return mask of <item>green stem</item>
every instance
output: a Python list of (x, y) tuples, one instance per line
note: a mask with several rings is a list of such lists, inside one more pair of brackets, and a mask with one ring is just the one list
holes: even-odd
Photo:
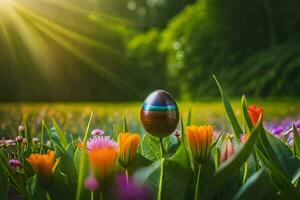
[(161, 200), (162, 192), (163, 178), (164, 169), (163, 171), (164, 158), (161, 158), (160, 167), (160, 175), (158, 193), (157, 200)]
[(104, 200), (103, 199), (102, 189), (100, 192), (100, 200)]
[(248, 161), (245, 162), (244, 170), (243, 183), (245, 183), (247, 178), (248, 166)]
[(196, 186), (195, 191), (194, 200), (198, 200), (200, 198), (198, 197), (199, 191), (199, 186), (200, 178), (201, 168), (201, 164), (199, 163), (198, 171), (197, 176)]
[(47, 200), (51, 200), (50, 196), (48, 192), (46, 192), (46, 198)]
[(163, 139), (162, 138), (158, 139), (160, 140), (161, 154), (161, 158), (164, 158), (165, 154), (166, 154), (165, 151), (163, 144)]
[(164, 168), (163, 170), (164, 158), (164, 149), (163, 145), (162, 138), (160, 138), (160, 147), (161, 153), (160, 168), (160, 175), (159, 184), (158, 193), (157, 200), (161, 200), (162, 192), (163, 178)]
[(94, 200), (94, 193), (95, 192), (91, 191), (91, 200)]
[(128, 186), (129, 179), (128, 176), (128, 171), (129, 170), (125, 169), (125, 176), (126, 182), (126, 186)]

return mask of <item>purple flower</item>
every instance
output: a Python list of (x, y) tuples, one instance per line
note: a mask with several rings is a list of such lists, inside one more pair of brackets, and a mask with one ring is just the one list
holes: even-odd
[(284, 131), (284, 128), (281, 126), (277, 126), (279, 127), (276, 127), (271, 130), (272, 134), (276, 135), (277, 136), (281, 135)]
[(9, 164), (12, 168), (17, 169), (15, 168), (21, 167), (21, 161), (16, 159), (11, 159), (10, 161), (9, 159)]
[(298, 128), (300, 128), (300, 120), (299, 120), (295, 122), (295, 126)]
[(99, 136), (104, 135), (104, 131), (101, 129), (94, 129), (91, 133), (92, 136)]
[(287, 142), (290, 146), (291, 145), (293, 144), (293, 133), (291, 133), (288, 135)]
[(85, 182), (85, 186), (88, 190), (93, 191), (97, 190), (99, 187), (99, 183), (95, 176), (91, 175), (90, 175), (86, 178)]
[(150, 200), (152, 195), (151, 194), (151, 193), (148, 187), (138, 185), (131, 179), (126, 180), (126, 176), (122, 174), (117, 176), (118, 194), (118, 199), (123, 200), (139, 200), (141, 199), (146, 200)]
[(118, 143), (110, 138), (110, 136), (94, 136), (94, 137), (89, 139), (87, 143), (87, 150), (92, 150), (100, 148), (113, 148), (117, 150), (118, 148)]

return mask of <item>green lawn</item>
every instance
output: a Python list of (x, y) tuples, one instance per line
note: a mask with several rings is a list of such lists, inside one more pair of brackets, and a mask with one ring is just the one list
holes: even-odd
[[(26, 119), (34, 134), (38, 133), (40, 130), (42, 120), (44, 120), (51, 126), (51, 119), (54, 118), (62, 126), (64, 130), (68, 132), (81, 134), (84, 130), (91, 112), (94, 111), (94, 115), (92, 124), (92, 128), (101, 128), (109, 132), (113, 132), (113, 125), (118, 130), (120, 129), (122, 118), (126, 117), (130, 130), (139, 132), (143, 131), (140, 125), (139, 118), (139, 114), (141, 103), (97, 103), (92, 102), (88, 103), (4, 103), (0, 104), (0, 135), (6, 135), (15, 134), (18, 126)], [(184, 120), (187, 118), (188, 110), (192, 110), (192, 122), (196, 124), (210, 123), (221, 129), (222, 128), (228, 128), (226, 117), (223, 105), (220, 101), (204, 101), (202, 102), (180, 102), (178, 103), (180, 111)], [(296, 119), (300, 117), (300, 101), (296, 99), (294, 100), (282, 100), (278, 101), (272, 100), (261, 101), (263, 100), (249, 101), (249, 103), (255, 103), (260, 106), (263, 106), (265, 110), (265, 118), (267, 122), (274, 121), (278, 121), (284, 118), (289, 117)], [(232, 104), (238, 116), (242, 113), (239, 108), (240, 104), (240, 100), (233, 100)]]

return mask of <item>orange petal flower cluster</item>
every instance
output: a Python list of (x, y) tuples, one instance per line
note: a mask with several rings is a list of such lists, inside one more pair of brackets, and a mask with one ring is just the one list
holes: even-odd
[(264, 120), (264, 109), (260, 107), (258, 107), (254, 104), (248, 107), (248, 113), (250, 117), (253, 124), (255, 125), (257, 122), (261, 114), (262, 117), (262, 120)]
[(54, 173), (58, 164), (59, 164), (60, 159), (57, 159), (55, 162), (55, 152), (49, 150), (47, 154), (31, 154), (27, 159), (27, 160), (31, 165), (37, 175), (38, 180), (41, 184), (41, 185), (46, 187), (51, 181)]
[(211, 147), (213, 134), (213, 127), (209, 125), (205, 125), (203, 126), (188, 126), (187, 129), (187, 140), (193, 156), (196, 162), (202, 163), (208, 160), (210, 156)]
[(139, 141), (140, 143), (140, 138), (139, 134), (124, 133), (120, 133), (118, 137), (118, 142), (119, 146), (118, 157), (119, 163), (125, 168), (127, 168), (129, 165), (134, 159), (138, 147)]

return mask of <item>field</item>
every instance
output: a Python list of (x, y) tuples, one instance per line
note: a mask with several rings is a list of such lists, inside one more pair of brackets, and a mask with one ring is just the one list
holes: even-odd
[[(31, 134), (36, 135), (41, 131), (42, 119), (49, 125), (53, 117), (61, 126), (63, 130), (69, 133), (82, 135), (86, 127), (90, 115), (93, 110), (94, 116), (91, 124), (91, 128), (100, 128), (104, 130), (108, 133), (112, 133), (114, 125), (119, 130), (124, 116), (125, 117), (130, 131), (142, 133), (144, 131), (141, 126), (139, 118), (139, 114), (142, 102), (128, 103), (102, 103), (89, 102), (85, 103), (4, 103), (0, 104), (0, 136), (7, 136), (15, 135), (19, 125), (26, 121), (31, 129)], [(226, 113), (223, 105), (221, 101), (215, 100), (214, 101), (192, 102), (179, 102), (178, 104), (183, 120), (186, 120), (190, 109), (192, 114), (191, 120), (195, 124), (213, 124), (218, 129), (230, 130), (226, 121)], [(249, 103), (254, 103), (265, 108), (265, 113), (266, 123), (276, 123), (286, 119), (296, 120), (300, 118), (300, 100), (295, 99), (291, 100), (250, 100)], [(234, 99), (232, 105), (238, 117), (241, 115), (240, 104), (240, 100)]]
[[(225, 97), (222, 102), (217, 101), (186, 103), (178, 102), (179, 108), (183, 121), (177, 125), (179, 119), (176, 105), (167, 103), (166, 98), (162, 98), (166, 106), (159, 106), (148, 98), (143, 107), (143, 124), (139, 119), (140, 103), (61, 103), (1, 104), (0, 117), (1, 123), (0, 170), (0, 194), (1, 199), (65, 199), (137, 199), (156, 200), (169, 199), (251, 199), (260, 197), (264, 199), (299, 199), (300, 195), (298, 191), (300, 180), (299, 166), (300, 146), (299, 133), (300, 129), (299, 112), (299, 101), (295, 100), (266, 101), (252, 100), (247, 104), (246, 99), (232, 101), (232, 108)], [(144, 134), (142, 123), (149, 134)], [(173, 190), (181, 190), (180, 194), (174, 193)], [(291, 198), (291, 192), (295, 194), (295, 198)], [(253, 194), (253, 190), (261, 192)]]

